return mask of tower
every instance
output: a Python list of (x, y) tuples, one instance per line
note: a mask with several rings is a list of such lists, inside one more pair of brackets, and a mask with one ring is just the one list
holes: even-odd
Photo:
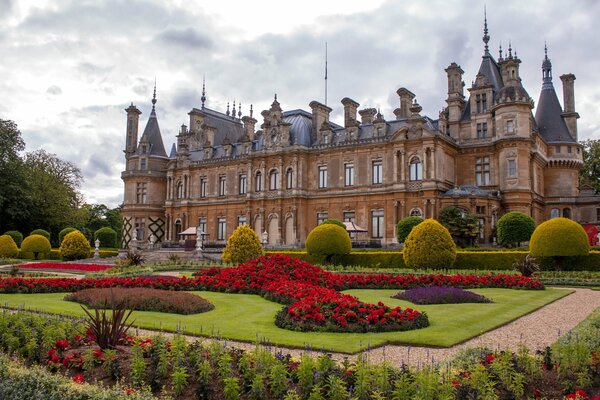
[(127, 114), (126, 143), (125, 150), (126, 158), (130, 156), (134, 153), (137, 148), (138, 134), (139, 120), (139, 116), (141, 112), (133, 103), (127, 108), (125, 110)]

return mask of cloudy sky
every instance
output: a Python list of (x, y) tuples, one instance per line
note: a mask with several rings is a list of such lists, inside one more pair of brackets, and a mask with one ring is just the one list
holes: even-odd
[[(260, 0), (193, 1), (89, 0), (0, 0), (0, 118), (17, 121), (29, 151), (42, 148), (78, 165), (86, 178), (82, 189), (88, 202), (115, 206), (123, 200), (120, 173), (124, 166), (125, 108), (131, 101), (142, 111), (140, 131), (144, 127), (151, 105), (152, 87), (156, 76), (158, 89), (157, 113), (166, 149), (170, 148), (180, 125), (188, 121), (187, 111), (200, 105), (202, 75), (206, 76), (208, 107), (224, 111), (228, 102), (241, 102), (245, 115), (251, 102), (257, 115), (270, 104), (275, 92), (284, 110), (308, 107), (310, 100), (324, 101), (324, 42), (328, 42), (328, 103), (334, 110), (332, 118), (339, 123), (342, 117), (340, 100), (347, 95), (366, 107), (378, 107), (387, 119), (393, 118), (392, 110), (399, 105), (395, 91), (403, 85), (415, 93), (426, 114), (437, 119), (438, 111), (445, 106), (446, 84), (444, 69), (453, 60), (463, 67), (468, 88), (475, 76), (483, 53), (482, 33), (484, 1), (318, 0), (288, 1)], [(521, 74), (525, 88), (536, 101), (539, 95), (544, 42), (548, 43), (557, 91), (562, 102), (561, 74), (571, 72), (576, 75), (576, 108), (580, 115), (579, 125), (580, 139), (600, 138), (600, 55), (600, 37), (595, 26), (600, 18), (600, 2), (592, 0), (557, 1), (487, 0), (487, 13), (494, 57), (500, 44), (507, 49), (509, 40), (522, 61)]]

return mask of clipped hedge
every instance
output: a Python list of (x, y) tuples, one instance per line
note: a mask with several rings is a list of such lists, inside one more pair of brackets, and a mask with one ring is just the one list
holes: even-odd
[(456, 260), (456, 246), (448, 229), (434, 219), (427, 219), (415, 226), (411, 231), (406, 239), (403, 254), (405, 264), (410, 267), (416, 269), (436, 268), (450, 269)]
[(349, 236), (345, 228), (342, 228), (334, 223), (330, 223), (326, 224), (321, 224), (314, 228), (309, 234), (306, 240), (306, 244), (307, 252), (312, 255), (324, 257), (329, 260), (332, 256), (346, 254), (350, 253), (352, 249), (352, 244)]
[(530, 244), (530, 252), (536, 257), (563, 257), (584, 256), (588, 254), (589, 250), (589, 241), (586, 232), (580, 224), (567, 218), (554, 218), (543, 223), (538, 226), (531, 237)]
[(76, 260), (86, 258), (89, 256), (90, 250), (90, 245), (87, 239), (80, 231), (76, 230), (67, 234), (64, 238), (61, 244), (60, 249), (60, 253), (63, 259), (68, 260)]
[(8, 235), (12, 237), (18, 247), (20, 247), (24, 237), (22, 233), (18, 231), (12, 230), (13, 231), (8, 231), (3, 234)]
[(44, 259), (46, 254), (50, 253), (51, 249), (51, 245), (49, 241), (45, 236), (37, 234), (32, 234), (23, 240), (21, 247), (21, 251), (23, 252), (32, 254), (32, 259)]
[(77, 230), (76, 228), (70, 227), (66, 227), (59, 232), (58, 237), (59, 238), (58, 245), (60, 246), (65, 236), (70, 233)]
[(228, 239), (226, 246), (222, 254), (222, 260), (228, 263), (239, 264), (264, 255), (264, 250), (261, 244), (260, 239), (254, 230), (245, 224), (236, 228)]
[(498, 221), (496, 226), (498, 243), (502, 244), (504, 246), (508, 247), (512, 246), (516, 243), (526, 242), (529, 241), (535, 229), (535, 221), (529, 216), (521, 212), (513, 211), (502, 216)]
[(5, 234), (5, 235), (0, 236), (0, 258), (15, 258), (18, 254), (19, 250), (14, 240), (11, 236)]
[(113, 229), (109, 227), (103, 227), (95, 231), (94, 236), (94, 242), (99, 239), (100, 243), (100, 247), (112, 248), (116, 247), (117, 243), (117, 232)]
[(32, 235), (40, 235), (46, 237), (50, 242), (51, 236), (50, 232), (43, 229), (35, 229), (30, 233), (30, 237)]

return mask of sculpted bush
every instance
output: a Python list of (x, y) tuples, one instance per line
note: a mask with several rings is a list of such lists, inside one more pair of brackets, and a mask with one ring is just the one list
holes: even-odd
[(69, 227), (65, 228), (60, 231), (58, 236), (59, 240), (59, 245), (61, 244), (64, 239), (65, 236), (70, 233), (77, 230), (78, 229), (76, 229), (72, 227)]
[(76, 230), (66, 235), (63, 240), (60, 247), (60, 253), (62, 258), (66, 260), (75, 260), (79, 259), (88, 258), (90, 254), (90, 245), (87, 239), (81, 232)]
[(25, 253), (31, 253), (35, 259), (39, 259), (43, 255), (50, 253), (51, 249), (51, 245), (48, 239), (44, 236), (36, 234), (34, 234), (25, 238), (22, 243), (21, 247), (21, 251)]
[(350, 253), (352, 249), (352, 245), (351, 240), (346, 229), (339, 226), (333, 223), (321, 224), (314, 228), (309, 234), (306, 240), (306, 248), (309, 255), (313, 255), (323, 257), (326, 262), (329, 262), (332, 256), (337, 255), (342, 255)]
[(260, 239), (254, 230), (247, 225), (242, 225), (236, 228), (228, 240), (222, 256), (223, 261), (230, 263), (237, 264), (245, 262), (249, 260), (257, 258), (264, 255), (264, 250), (261, 244)]
[(43, 229), (35, 229), (30, 233), (30, 237), (32, 235), (40, 235), (46, 237), (50, 242), (51, 236), (51, 234), (47, 231)]
[(94, 233), (94, 241), (99, 239), (100, 243), (100, 247), (107, 248), (115, 248), (117, 244), (117, 232), (109, 227), (103, 227), (99, 229)]
[(513, 247), (515, 244), (520, 245), (520, 243), (529, 241), (535, 229), (535, 222), (531, 217), (521, 212), (514, 211), (503, 215), (498, 221), (496, 227), (497, 231), (496, 231), (498, 243), (506, 247)]
[(543, 223), (538, 226), (533, 233), (530, 240), (530, 253), (535, 257), (566, 257), (583, 256), (588, 255), (590, 249), (587, 234), (581, 225), (567, 218), (554, 218)]
[(435, 269), (446, 269), (451, 268), (456, 259), (456, 246), (448, 230), (438, 222), (432, 219), (426, 219), (420, 224), (414, 227), (406, 239), (403, 254), (403, 258), (407, 267), (418, 269), (432, 268)]
[(406, 239), (414, 227), (423, 222), (423, 218), (416, 216), (410, 216), (399, 221), (396, 227), (396, 232), (398, 243), (404, 243)]
[(13, 238), (6, 234), (1, 236), (0, 237), (0, 258), (16, 258), (19, 252), (19, 250)]
[(320, 224), (320, 225), (327, 224), (333, 224), (339, 226), (344, 229), (346, 229), (344, 223), (336, 219), (327, 219)]
[(9, 231), (5, 232), (5, 235), (11, 236), (15, 242), (18, 248), (19, 247), (20, 247), (23, 240), (23, 235), (21, 232), (12, 230), (14, 231)]

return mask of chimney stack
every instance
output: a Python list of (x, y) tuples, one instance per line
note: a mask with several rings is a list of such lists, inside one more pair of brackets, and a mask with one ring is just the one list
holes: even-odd
[(332, 109), (325, 105), (316, 101), (312, 101), (309, 105), (312, 110), (312, 116), (313, 130), (312, 128), (313, 136), (313, 140), (316, 140), (318, 133), (322, 126), (324, 122), (329, 122), (329, 116)]
[(566, 74), (559, 76), (563, 84), (563, 92), (564, 112), (561, 114), (573, 139), (576, 141), (578, 140), (577, 123), (577, 119), (579, 118), (579, 114), (575, 110), (574, 86), (574, 82), (576, 78), (574, 74)]
[(374, 108), (365, 108), (367, 109), (360, 110), (359, 113), (361, 117), (361, 122), (363, 125), (368, 124), (372, 124), (373, 122), (374, 117), (377, 113), (377, 110)]
[(356, 120), (357, 110), (359, 106), (359, 103), (347, 97), (341, 100), (344, 107), (344, 125), (346, 128), (355, 125), (357, 121)]
[(400, 99), (400, 108), (393, 111), (396, 116), (396, 119), (406, 118), (410, 116), (410, 108), (412, 105), (413, 99), (415, 98), (415, 94), (403, 87), (399, 89), (398, 88), (397, 93)]

